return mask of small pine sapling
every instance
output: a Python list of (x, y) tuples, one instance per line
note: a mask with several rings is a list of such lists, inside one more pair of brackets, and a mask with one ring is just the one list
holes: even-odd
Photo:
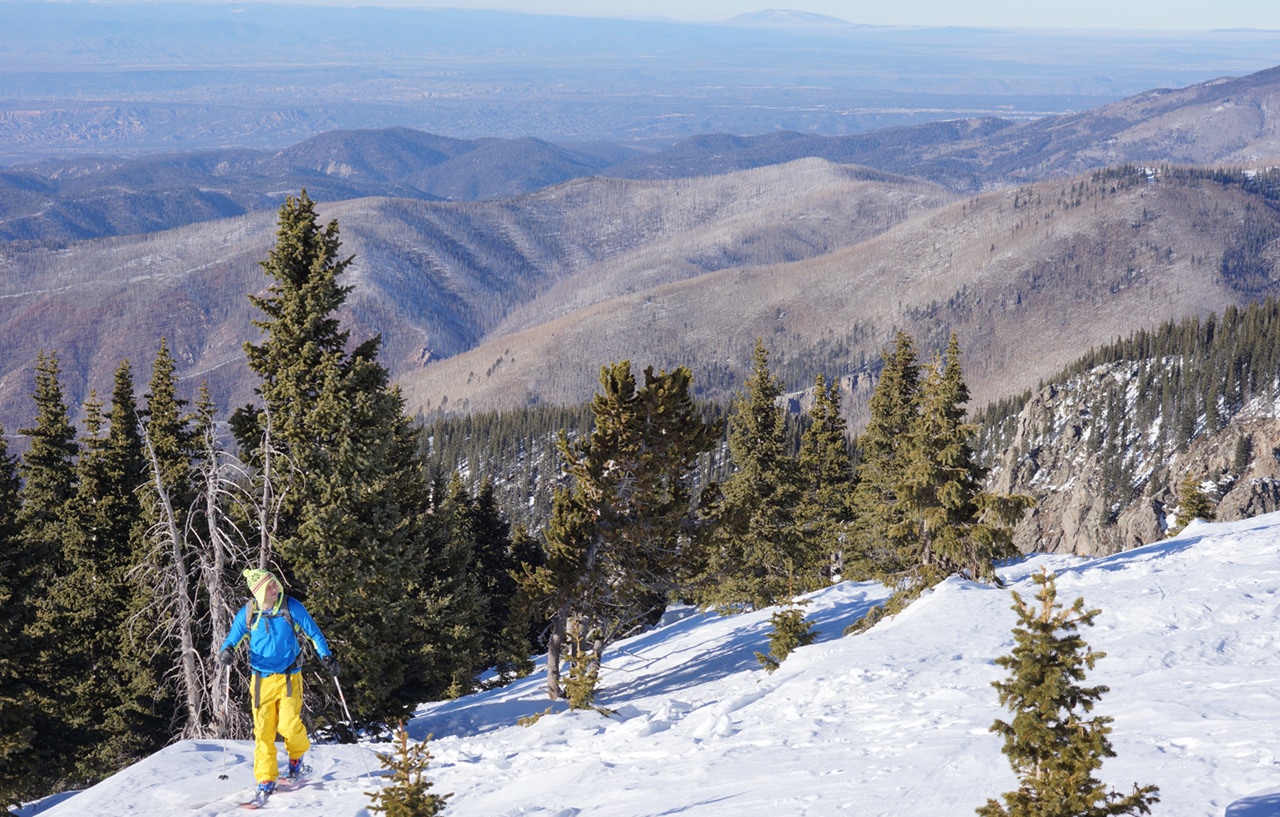
[(1178, 496), (1179, 502), (1179, 509), (1177, 515), (1177, 528), (1170, 528), (1170, 535), (1174, 535), (1182, 530), (1194, 519), (1201, 519), (1205, 521), (1214, 521), (1215, 515), (1210, 499), (1200, 487), (1201, 483), (1192, 473), (1187, 473), (1179, 486)]
[(447, 800), (452, 794), (437, 795), (429, 791), (433, 784), (425, 776), (431, 757), (428, 748), (430, 737), (419, 743), (411, 744), (402, 722), (398, 730), (394, 753), (379, 753), (378, 758), (392, 772), (391, 783), (376, 791), (365, 793), (374, 799), (368, 811), (381, 813), (389, 817), (434, 817), (442, 813)]
[(599, 678), (599, 657), (593, 648), (592, 640), (584, 637), (575, 630), (570, 636), (573, 647), (570, 654), (569, 676), (565, 683), (565, 692), (570, 708), (574, 710), (585, 710), (594, 707), (595, 693)]
[(797, 607), (788, 607), (777, 611), (770, 617), (773, 629), (769, 635), (770, 651), (768, 655), (756, 651), (757, 660), (770, 674), (778, 669), (783, 661), (796, 649), (813, 643), (818, 633), (813, 627), (813, 623), (805, 620), (803, 611)]
[(569, 676), (565, 683), (565, 691), (570, 708), (574, 710), (585, 710), (594, 707), (595, 691), (598, 680), (598, 667), (585, 656), (573, 656), (570, 661)]
[(1018, 790), (1003, 794), (1004, 806), (992, 799), (975, 811), (982, 817), (1106, 817), (1110, 815), (1149, 814), (1151, 804), (1159, 801), (1157, 786), (1137, 787), (1127, 796), (1108, 790), (1094, 775), (1106, 757), (1116, 756), (1109, 740), (1111, 717), (1083, 717), (1108, 690), (1107, 686), (1081, 686), (1086, 674), (1105, 653), (1093, 651), (1078, 633), (1080, 626), (1091, 626), (1101, 610), (1085, 610), (1082, 597), (1065, 610), (1056, 602), (1055, 576), (1044, 571), (1032, 577), (1039, 588), (1035, 604), (1027, 604), (1015, 591), (1013, 608), (1020, 619), (1013, 631), (1015, 642), (1012, 654), (996, 658), (996, 664), (1010, 671), (1007, 680), (994, 682), (1001, 703), (1013, 713), (1012, 723), (997, 719), (990, 730), (1004, 736), (1004, 751), (1020, 782)]

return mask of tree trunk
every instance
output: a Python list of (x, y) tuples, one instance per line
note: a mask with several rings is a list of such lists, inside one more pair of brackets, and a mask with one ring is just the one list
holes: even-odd
[(560, 680), (560, 673), (562, 661), (562, 654), (566, 636), (568, 613), (567, 605), (563, 605), (554, 614), (551, 621), (547, 645), (546, 669), (548, 694), (551, 700), (558, 701), (563, 698), (564, 693)]
[(189, 572), (185, 561), (184, 544), (185, 540), (161, 474), (161, 469), (153, 446), (144, 426), (143, 438), (151, 465), (157, 497), (163, 517), (164, 531), (171, 557), (169, 582), (173, 584), (172, 595), (179, 641), (178, 679), (186, 698), (187, 719), (186, 734), (197, 738), (202, 733), (203, 689), (199, 662), (195, 644), (195, 606), (189, 594), (191, 586)]
[[(218, 464), (218, 453), (212, 425), (206, 431), (205, 463), (202, 472), (204, 481), (205, 517), (207, 545), (200, 557), (208, 599), (212, 632), (210, 645), (215, 654), (225, 640), (229, 631), (232, 615), (229, 594), (223, 582), (229, 557), (229, 541), (221, 526), (223, 515), (219, 500), (222, 478)], [(227, 667), (224, 688), (219, 696), (213, 689), (209, 689), (209, 700), (216, 701), (214, 717), (218, 732), (225, 738), (230, 723), (229, 692), (231, 668)], [(213, 682), (217, 683), (216, 672)]]
[(266, 414), (266, 427), (262, 444), (263, 458), (262, 476), (263, 484), (263, 494), (259, 517), (260, 539), (258, 561), (258, 567), (265, 570), (269, 568), (271, 548), (271, 535), (274, 531), (273, 522), (277, 516), (273, 512), (273, 481), (272, 462), (273, 444), (271, 430), (271, 418), (269, 406), (263, 410)]

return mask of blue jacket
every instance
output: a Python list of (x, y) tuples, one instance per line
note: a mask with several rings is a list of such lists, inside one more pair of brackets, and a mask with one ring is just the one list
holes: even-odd
[(250, 667), (256, 674), (269, 675), (295, 671), (301, 648), (297, 633), (301, 633), (310, 639), (321, 659), (329, 656), (331, 651), (324, 636), (301, 602), (286, 595), (284, 600), (292, 620), (292, 627), (281, 605), (272, 611), (257, 612), (252, 623), (246, 618), (251, 605), (240, 607), (221, 650), (234, 648), (248, 638)]

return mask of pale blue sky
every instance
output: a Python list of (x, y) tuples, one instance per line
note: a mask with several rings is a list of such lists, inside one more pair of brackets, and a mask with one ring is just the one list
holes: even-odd
[(1182, 29), (1253, 28), (1280, 29), (1280, 0), (1054, 0), (980, 0), (971, 3), (948, 0), (783, 0), (683, 0), (452, 0), (285, 0), (315, 4), (482, 8), (491, 8), (538, 13), (596, 16), (661, 17), (689, 21), (714, 21), (765, 8), (792, 8), (838, 17), (852, 22), (882, 25), (937, 25), (1073, 28)]

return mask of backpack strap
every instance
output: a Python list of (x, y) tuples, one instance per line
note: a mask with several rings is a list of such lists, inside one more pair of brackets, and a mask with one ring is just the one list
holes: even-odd
[[(305, 646), (310, 640), (298, 638), (301, 628), (293, 620), (289, 607), (290, 597), (283, 596), (281, 602), (281, 608), (283, 616), (289, 624), (298, 645), (298, 656), (291, 670), (296, 671), (301, 669), (305, 662)], [(258, 618), (264, 613), (258, 607), (256, 598), (251, 598), (245, 605), (246, 626), (251, 631), (256, 621), (255, 612)], [(287, 678), (288, 689), (287, 694), (291, 694), (291, 679)]]
[[(256, 613), (259, 617), (263, 612), (258, 607), (256, 599), (252, 598), (246, 603), (245, 610), (247, 628), (251, 629), (256, 621), (254, 617)], [(294, 623), (291, 614), (289, 607), (289, 596), (282, 597), (281, 606), (282, 614), (293, 630), (296, 636), (300, 631), (300, 627)]]

